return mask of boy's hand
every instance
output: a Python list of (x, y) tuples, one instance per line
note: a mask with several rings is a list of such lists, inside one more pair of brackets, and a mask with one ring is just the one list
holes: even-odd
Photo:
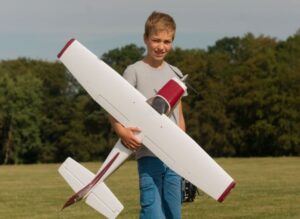
[(127, 128), (123, 128), (121, 132), (119, 133), (119, 137), (120, 137), (122, 142), (124, 146), (131, 150), (135, 151), (141, 147), (142, 143), (138, 137), (137, 136), (138, 133), (142, 130), (136, 127), (129, 127)]

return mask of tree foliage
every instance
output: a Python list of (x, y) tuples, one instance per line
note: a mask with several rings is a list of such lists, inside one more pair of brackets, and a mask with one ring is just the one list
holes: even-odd
[[(175, 48), (169, 55), (167, 61), (180, 68), (183, 73), (189, 75), (188, 81), (200, 94), (189, 90), (189, 95), (183, 101), (188, 133), (210, 154), (214, 156), (267, 156), (300, 155), (300, 35), (296, 34), (283, 41), (279, 41), (273, 38), (265, 36), (255, 36), (249, 33), (241, 37), (226, 37), (217, 41), (214, 45), (205, 50), (199, 49), (187, 49)], [(108, 121), (107, 113), (97, 105), (66, 70), (61, 63), (19, 58), (20, 59), (0, 61), (0, 164), (15, 163), (59, 162), (70, 156), (81, 161), (86, 161), (100, 159), (106, 156), (116, 141), (116, 137)], [(111, 50), (104, 54), (101, 58), (120, 73), (130, 64), (142, 58), (146, 50), (133, 44), (124, 47)]]
[[(22, 72), (14, 71), (11, 75), (8, 67), (1, 70), (0, 83), (0, 90), (1, 94), (0, 99), (1, 110), (0, 115), (1, 120), (0, 124), (1, 128), (1, 155), (0, 159), (2, 163), (28, 163), (37, 162), (42, 148), (42, 144), (40, 136), (41, 124), (41, 110), (40, 112), (42, 101), (41, 90), (42, 84), (40, 80), (34, 77), (30, 69), (22, 69)], [(20, 61), (15, 61), (14, 67), (18, 65)]]

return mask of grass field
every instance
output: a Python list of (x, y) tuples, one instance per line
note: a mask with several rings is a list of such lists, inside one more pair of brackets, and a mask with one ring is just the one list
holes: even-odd
[[(183, 209), (182, 218), (187, 219), (193, 218), (198, 219), (215, 219), (219, 218), (236, 219), (263, 219), (267, 218), (278, 219), (300, 219), (300, 158), (281, 158), (217, 159), (217, 162), (223, 166), (237, 181), (237, 186), (222, 204), (215, 201), (206, 195), (202, 193), (196, 198), (195, 202), (184, 204)], [(60, 209), (67, 197), (73, 194), (71, 190), (57, 172), (58, 164), (52, 164), (48, 165), (31, 165), (9, 166), (0, 166), (0, 219), (80, 219), (87, 218), (91, 219), (103, 217), (82, 202), (70, 207), (61, 212)], [(130, 219), (138, 218), (139, 203), (137, 174), (135, 161), (128, 161), (115, 173), (110, 177), (107, 183), (111, 189), (120, 200), (125, 207), (119, 218)], [(84, 163), (84, 165), (94, 172), (98, 169), (99, 163)]]

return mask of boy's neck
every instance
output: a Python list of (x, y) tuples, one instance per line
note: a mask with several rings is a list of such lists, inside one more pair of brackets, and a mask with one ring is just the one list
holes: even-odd
[(163, 67), (164, 61), (165, 60), (157, 60), (151, 58), (151, 57), (145, 56), (147, 57), (144, 57), (143, 61), (147, 64), (154, 68), (159, 68)]

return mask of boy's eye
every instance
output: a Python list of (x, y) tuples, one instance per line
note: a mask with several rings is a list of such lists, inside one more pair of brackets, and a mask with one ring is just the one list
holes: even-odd
[(163, 42), (165, 44), (171, 44), (171, 41), (167, 40), (163, 41), (159, 39), (152, 39), (152, 42), (159, 43)]

